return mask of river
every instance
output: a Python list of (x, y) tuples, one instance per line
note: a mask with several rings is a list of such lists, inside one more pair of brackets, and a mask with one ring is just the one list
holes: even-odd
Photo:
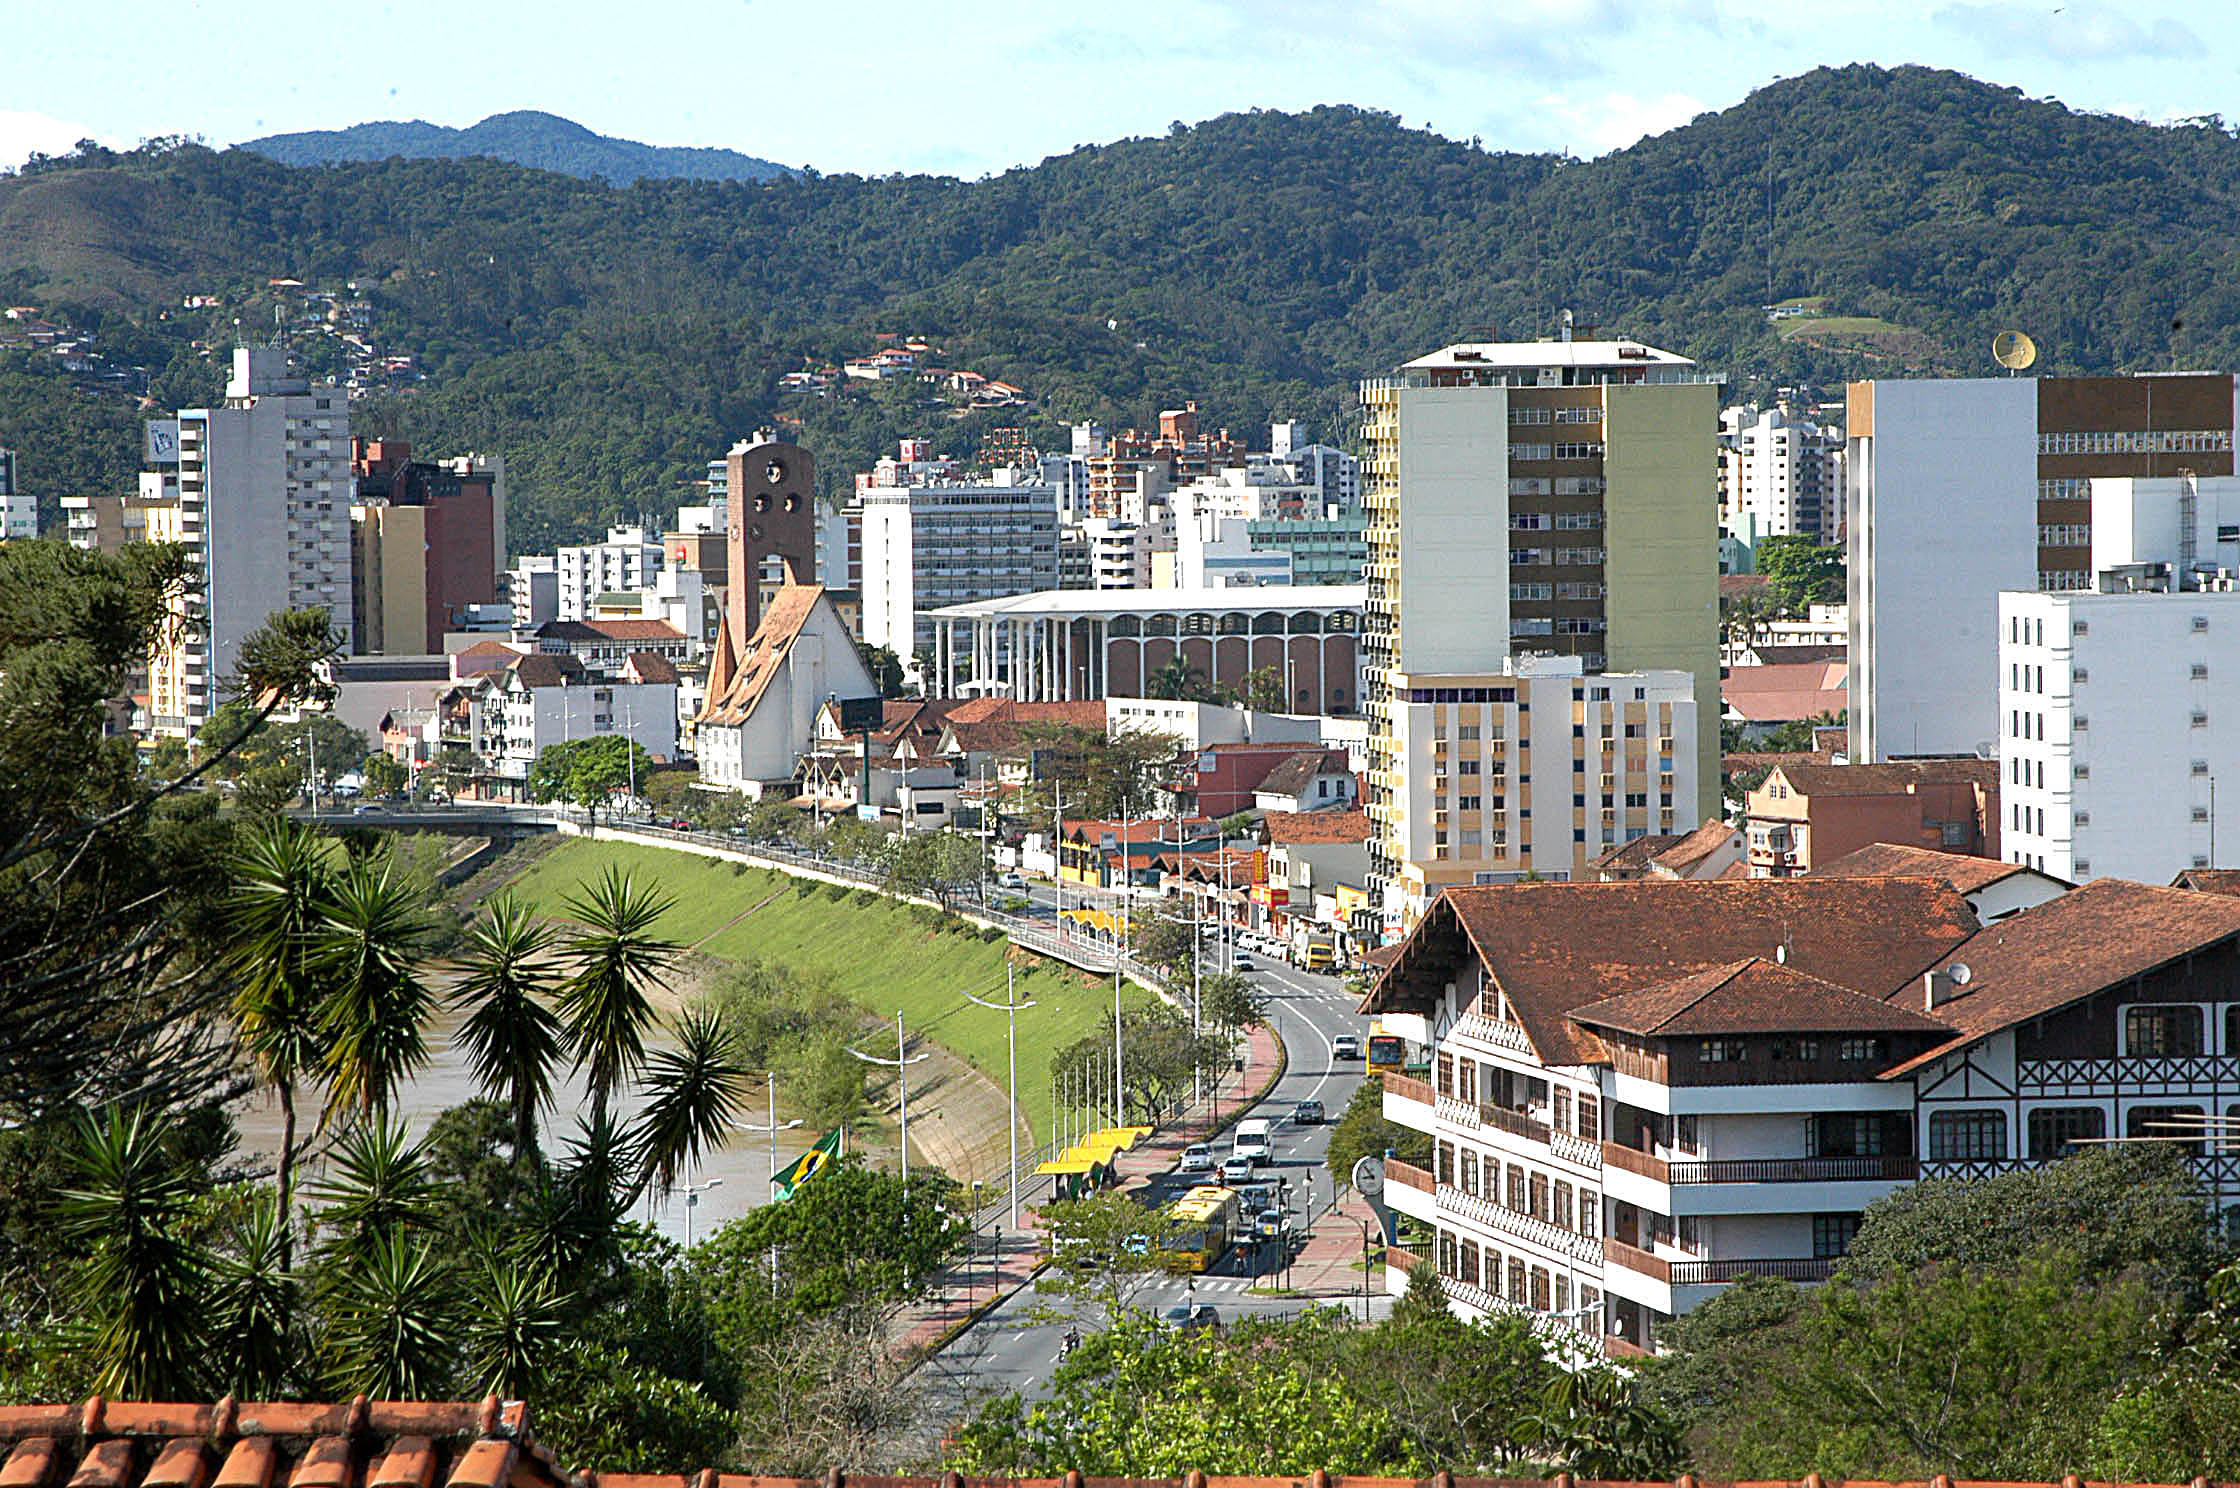
[[(772, 1163), (771, 1136), (761, 1131), (736, 1131), (721, 1148), (705, 1154), (701, 1163), (683, 1176), (685, 1184), (707, 1187), (692, 1204), (681, 1192), (660, 1203), (642, 1202), (633, 1217), (650, 1220), (660, 1233), (681, 1243), (704, 1238), (716, 1227), (767, 1200)], [(446, 1005), (427, 1030), (430, 1059), (401, 1091), (394, 1110), (418, 1134), (424, 1133), (439, 1113), (481, 1094), (462, 1050), (451, 1040), (461, 1018)], [(240, 1158), (269, 1162), (280, 1146), (281, 1116), (276, 1098), (259, 1091), (236, 1103), (232, 1112), (240, 1137)], [(589, 1105), (582, 1080), (574, 1070), (562, 1070), (541, 1121), (546, 1148), (558, 1151)], [(776, 1133), (776, 1166), (781, 1170), (822, 1133), (799, 1128)], [(755, 1083), (743, 1120), (761, 1127), (769, 1122), (768, 1087)], [(614, 1104), (623, 1123), (638, 1113), (644, 1102), (627, 1087)], [(307, 1125), (316, 1119), (317, 1094), (307, 1091), (299, 1094), (299, 1118)], [(316, 1176), (320, 1161), (315, 1155), (302, 1165), (306, 1177)]]

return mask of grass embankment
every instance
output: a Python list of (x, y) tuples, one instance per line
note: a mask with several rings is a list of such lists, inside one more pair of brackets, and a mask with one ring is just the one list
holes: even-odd
[[(964, 991), (1001, 1002), (1005, 995), (1008, 942), (931, 926), (932, 912), (863, 891), (828, 897), (827, 886), (764, 869), (630, 844), (568, 840), (545, 854), (509, 887), (542, 914), (560, 915), (565, 899), (612, 864), (659, 886), (676, 900), (660, 925), (662, 934), (722, 960), (749, 959), (823, 976), (872, 1017), (891, 1021), (899, 1008), (912, 1035), (925, 1035), (966, 1060), (1003, 1089), (1007, 1078), (1006, 1017), (965, 1001)], [(1020, 1112), (1041, 1142), (1051, 1130), (1052, 1101), (1048, 1075), (1050, 1053), (1110, 1023), (1111, 983), (1024, 953), (1018, 960), (1017, 990), (1038, 1004), (1017, 1014)], [(1149, 1001), (1151, 995), (1131, 985), (1124, 994), (1130, 1008)], [(887, 1052), (874, 1036), (862, 1046), (869, 1052)]]

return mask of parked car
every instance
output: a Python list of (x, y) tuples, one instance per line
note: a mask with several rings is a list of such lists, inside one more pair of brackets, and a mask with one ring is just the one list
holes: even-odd
[(353, 814), (361, 816), (386, 814), (386, 807), (376, 803), (364, 803), (353, 807)]
[(1185, 1148), (1178, 1161), (1176, 1171), (1183, 1174), (1212, 1172), (1216, 1163), (1210, 1146), (1203, 1143), (1194, 1143)]
[(1219, 1169), (1219, 1176), (1224, 1183), (1238, 1183), (1251, 1181), (1257, 1166), (1250, 1154), (1236, 1153), (1222, 1160)]
[(1232, 969), (1238, 972), (1256, 972), (1259, 968), (1257, 962), (1251, 955), (1241, 953), (1232, 958)]
[(1333, 1039), (1332, 1046), (1333, 1057), (1341, 1059), (1358, 1059), (1362, 1057), (1362, 1047), (1360, 1037), (1350, 1034), (1340, 1034)]
[(1025, 879), (1018, 872), (1006, 872), (999, 875), (995, 881), (1000, 888), (1023, 890), (1027, 887)]
[(1296, 1102), (1291, 1113), (1291, 1119), (1294, 1123), (1304, 1125), (1319, 1125), (1325, 1120), (1325, 1112), (1322, 1103), (1318, 1100), (1309, 1099)]
[(1220, 1320), (1217, 1308), (1210, 1304), (1178, 1304), (1165, 1310), (1161, 1321), (1167, 1326), (1183, 1331), (1211, 1330), (1220, 1328)]

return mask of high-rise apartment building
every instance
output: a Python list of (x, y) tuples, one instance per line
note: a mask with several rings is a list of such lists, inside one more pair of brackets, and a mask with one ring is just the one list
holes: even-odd
[(200, 580), (176, 601), (182, 623), (151, 658), (152, 728), (163, 737), (191, 737), (222, 702), (244, 638), (276, 610), (322, 607), (353, 650), (351, 509), (354, 486), (348, 401), (341, 389), (304, 378), (279, 348), (237, 348), (222, 405), (179, 412), (176, 513), (149, 507), (148, 538), (185, 543)]
[(1755, 536), (1802, 535), (1826, 545), (1840, 540), (1844, 517), (1842, 476), (1844, 441), (1841, 429), (1815, 424), (1786, 407), (1761, 409), (1753, 405), (1723, 410), (1720, 421), (1721, 523), (1732, 528), (1753, 519)]
[(2187, 373), (2106, 377), (1872, 381), (1849, 386), (1846, 485), (1850, 624), (1850, 757), (1868, 763), (1910, 754), (1991, 753), (1999, 739), (1999, 594), (2003, 591), (2063, 592), (2090, 589), (2093, 539), (2090, 483), (2094, 478), (2232, 475), (2236, 380), (2226, 373)]
[(29, 540), (38, 536), (38, 527), (36, 498), (20, 489), (18, 482), (18, 468), (16, 451), (0, 447), (0, 540)]
[[(1686, 358), (1635, 342), (1573, 340), (1452, 345), (1363, 385), (1369, 596), (1365, 624), (1371, 730), (1372, 874), (1394, 932), (1445, 884), (1514, 876), (1530, 866), (1544, 878), (1570, 871), (1573, 847), (1602, 851), (1605, 805), (1618, 811), (1611, 830), (1685, 831), (1719, 807), (1717, 578), (1716, 491), (1717, 382)], [(1407, 818), (1424, 794), (1404, 739), (1403, 709), (1455, 689), (1492, 689), (1512, 657), (1573, 657), (1584, 675), (1612, 671), (1689, 674), (1699, 729), (1658, 783), (1602, 801), (1600, 755), (1574, 771), (1574, 750), (1559, 755), (1557, 798), (1587, 795), (1585, 808), (1564, 799), (1565, 851), (1545, 868), (1483, 855), (1495, 825), (1479, 814), (1480, 856), (1461, 856), (1462, 817), (1453, 816), (1447, 860), (1419, 854), (1433, 834)], [(1624, 796), (1672, 801), (1628, 823)], [(1676, 750), (1684, 733), (1659, 726), (1647, 744), (1671, 737)], [(1590, 789), (1559, 783), (1564, 774), (1589, 776)], [(1565, 719), (1582, 743), (1589, 719)]]
[(353, 509), (353, 610), (360, 654), (414, 655), (440, 651), (444, 634), (464, 627), (476, 609), (499, 601), (505, 560), (505, 478), (502, 460), (471, 455), (443, 462), (413, 461), (404, 442), (356, 440), (352, 457), (358, 500)]
[(2005, 858), (2074, 883), (2111, 876), (2165, 882), (2184, 870), (2216, 867), (2240, 857), (2240, 573), (2240, 478), (2179, 476), (2151, 479), (2102, 478), (2091, 481), (2094, 591), (2008, 592), (1999, 595), (1999, 746)]
[(864, 640), (889, 647), (906, 662), (933, 644), (935, 628), (930, 612), (952, 605), (1059, 588), (1059, 532), (1055, 492), (1047, 484), (1008, 484), (1011, 472), (999, 472), (991, 483), (870, 486), (862, 492), (862, 576)]
[(600, 594), (634, 591), (649, 587), (664, 562), (664, 548), (640, 526), (612, 526), (603, 542), (557, 548), (557, 619), (585, 620)]

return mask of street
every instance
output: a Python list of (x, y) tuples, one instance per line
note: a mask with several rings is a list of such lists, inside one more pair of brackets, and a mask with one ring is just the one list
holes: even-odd
[[(1250, 1113), (1274, 1120), (1273, 1163), (1260, 1171), (1266, 1180), (1287, 1179), (1294, 1230), (1311, 1235), (1319, 1224), (1353, 1223), (1328, 1217), (1335, 1196), (1332, 1175), (1323, 1167), (1331, 1123), (1341, 1115), (1365, 1076), (1361, 1060), (1334, 1061), (1331, 1040), (1336, 1033), (1365, 1031), (1352, 999), (1338, 979), (1275, 965), (1248, 975), (1266, 994), (1270, 1023), (1288, 1050), (1284, 1074)], [(1041, 1294), (1031, 1284), (1000, 1304), (928, 1362), (927, 1379), (959, 1397), (959, 1406), (968, 1409), (992, 1396), (1015, 1391), (1031, 1399), (1045, 1393), (1071, 1327), (1087, 1332), (1103, 1325), (1103, 1304)], [(1271, 1295), (1248, 1288), (1281, 1288), (1286, 1278), (1277, 1271), (1255, 1280), (1231, 1259), (1214, 1272), (1192, 1277), (1151, 1274), (1135, 1281), (1125, 1301), (1132, 1307), (1156, 1315), (1179, 1303), (1213, 1304), (1225, 1324), (1246, 1316), (1275, 1316), (1345, 1301), (1360, 1316), (1359, 1272), (1348, 1272), (1345, 1288), (1316, 1295)], [(1184, 1177), (1168, 1172), (1154, 1179), (1143, 1195), (1152, 1203), (1166, 1203), (1209, 1176)], [(1296, 1101), (1321, 1100), (1326, 1114), (1324, 1124), (1300, 1127), (1288, 1119)], [(1379, 1294), (1367, 1299), (1371, 1318), (1388, 1313), (1391, 1299)]]

